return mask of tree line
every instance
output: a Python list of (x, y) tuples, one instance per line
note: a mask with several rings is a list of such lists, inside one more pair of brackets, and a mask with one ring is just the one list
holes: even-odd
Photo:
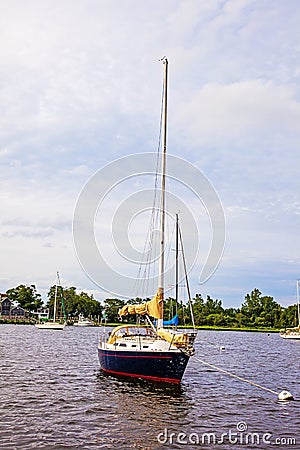
[(81, 314), (87, 317), (91, 317), (96, 318), (101, 317), (103, 307), (101, 305), (93, 296), (83, 292), (77, 293), (76, 287), (63, 287), (54, 285), (50, 287), (47, 297), (48, 299), (45, 305), (35, 285), (26, 286), (24, 285), (20, 285), (15, 288), (9, 289), (6, 293), (9, 299), (26, 310), (29, 314), (33, 313), (42, 308), (49, 308), (49, 317), (53, 316), (55, 292), (57, 287), (57, 308), (61, 317), (73, 318), (77, 317)]
[[(241, 328), (245, 327), (260, 328), (284, 328), (298, 325), (297, 304), (286, 307), (283, 307), (275, 301), (272, 296), (263, 295), (256, 287), (251, 293), (246, 295), (240, 308), (223, 308), (221, 300), (211, 298), (208, 294), (205, 300), (200, 293), (191, 299), (193, 313), (196, 326), (211, 326)], [(105, 298), (103, 305), (92, 296), (84, 292), (77, 293), (76, 287), (57, 287), (61, 300), (59, 304), (63, 316), (62, 305), (67, 318), (78, 317), (80, 313), (87, 317), (101, 318), (109, 323), (119, 323), (118, 310), (126, 304), (140, 303), (151, 299), (134, 298), (127, 301), (116, 298)], [(9, 299), (29, 312), (33, 312), (44, 306), (50, 308), (50, 317), (53, 309), (55, 290), (55, 285), (49, 289), (46, 305), (42, 301), (41, 295), (37, 291), (35, 285), (20, 285), (15, 288), (9, 289), (6, 293)], [(180, 301), (176, 302), (173, 298), (169, 297), (164, 301), (164, 320), (170, 320), (176, 313), (179, 318), (179, 324), (189, 326), (193, 324), (189, 306)], [(123, 321), (135, 323), (136, 316), (127, 316)]]
[[(240, 308), (223, 308), (221, 300), (211, 298), (208, 294), (205, 300), (201, 294), (197, 294), (191, 300), (195, 324), (197, 326), (210, 326), (240, 328), (248, 327), (251, 328), (282, 328), (298, 326), (297, 308), (297, 304), (286, 307), (283, 307), (275, 301), (272, 296), (264, 296), (256, 287), (251, 293), (246, 295), (243, 303)], [(164, 320), (170, 320), (177, 313), (179, 320), (179, 324), (188, 326), (192, 325), (192, 318), (189, 306), (181, 302), (177, 302), (172, 298), (167, 298), (164, 303)], [(143, 299), (137, 298), (125, 302), (119, 299), (106, 299), (104, 303), (104, 308), (107, 320), (112, 323), (118, 321), (118, 310), (127, 303), (139, 303)], [(128, 316), (125, 320), (133, 323), (136, 319), (132, 316)]]

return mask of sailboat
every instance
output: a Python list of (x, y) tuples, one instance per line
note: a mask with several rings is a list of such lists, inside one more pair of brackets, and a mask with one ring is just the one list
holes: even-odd
[(280, 337), (284, 338), (285, 339), (299, 339), (300, 341), (300, 310), (299, 291), (299, 285), (300, 281), (298, 279), (296, 282), (297, 303), (298, 322), (298, 326), (291, 328), (286, 328), (286, 330), (281, 332), (280, 333)]
[(160, 228), (160, 252), (158, 286), (157, 291), (152, 300), (143, 303), (132, 305), (127, 304), (118, 312), (121, 318), (129, 314), (133, 314), (144, 317), (147, 325), (135, 325), (125, 324), (118, 326), (107, 336), (105, 331), (100, 337), (98, 348), (98, 355), (101, 369), (106, 373), (161, 382), (165, 382), (177, 384), (181, 381), (190, 358), (194, 353), (194, 343), (196, 336), (195, 326), (193, 331), (180, 331), (175, 327), (169, 329), (165, 327), (163, 316), (165, 288), (165, 279), (164, 275), (165, 265), (165, 218), (166, 212), (165, 208), (166, 200), (165, 186), (166, 178), (166, 145), (167, 123), (167, 97), (168, 75), (168, 60), (164, 57), (163, 123), (162, 130), (161, 179)]
[[(59, 286), (61, 289), (59, 274), (57, 271), (56, 277), (55, 294), (54, 299), (54, 303), (53, 320), (46, 321), (40, 322), (42, 323), (35, 324), (35, 327), (39, 329), (45, 329), (50, 330), (48, 329), (57, 330), (62, 330), (64, 329), (66, 325), (66, 321), (65, 312), (64, 313), (64, 322), (59, 321), (57, 316), (58, 306), (58, 290)], [(64, 311), (63, 303), (62, 307)]]
[(84, 317), (84, 315), (80, 314), (77, 322), (74, 322), (73, 326), (83, 327), (87, 327), (94, 326), (94, 322)]

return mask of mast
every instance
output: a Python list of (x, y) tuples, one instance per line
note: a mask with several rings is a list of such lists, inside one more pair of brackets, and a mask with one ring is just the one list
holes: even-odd
[(56, 319), (56, 315), (57, 303), (57, 299), (58, 285), (59, 275), (57, 271), (57, 273), (55, 289), (54, 307), (53, 320), (55, 323)]
[[(159, 275), (159, 283), (158, 292), (162, 301), (162, 306), (164, 299), (164, 266), (165, 232), (165, 183), (166, 167), (167, 135), (167, 104), (168, 94), (167, 90), (168, 84), (168, 62), (167, 58), (163, 58), (164, 70), (164, 81), (163, 104), (163, 115), (162, 138), (162, 162), (161, 189), (161, 203), (160, 232), (160, 252)], [(157, 328), (163, 328), (163, 318), (157, 320)], [(163, 306), (162, 309), (163, 312)]]
[(178, 214), (176, 214), (176, 247), (175, 266), (175, 303), (176, 313), (177, 315), (178, 301), (178, 265), (179, 247), (178, 248), (179, 240), (179, 221)]
[(57, 279), (58, 283), (57, 283), (60, 288), (61, 296), (61, 303), (62, 311), (65, 323), (66, 323), (66, 314), (64, 300), (63, 290), (61, 284), (59, 273), (58, 271), (57, 273)]
[(300, 310), (299, 295), (299, 280), (296, 281), (297, 293), (297, 300), (298, 316), (298, 327), (300, 327)]

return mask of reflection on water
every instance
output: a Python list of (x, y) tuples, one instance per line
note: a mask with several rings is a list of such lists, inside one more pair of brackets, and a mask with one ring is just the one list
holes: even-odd
[(104, 374), (99, 368), (99, 370), (96, 376), (100, 387), (101, 385), (101, 389), (106, 388), (108, 389), (114, 386), (114, 389), (118, 391), (122, 394), (129, 392), (135, 395), (142, 393), (149, 396), (153, 395), (159, 398), (166, 398), (173, 397), (171, 398), (181, 397), (185, 395), (186, 388), (179, 384), (174, 384), (151, 381), (152, 380), (136, 379), (132, 379), (127, 377), (121, 376), (116, 377), (108, 374)]
[[(6, 449), (118, 449), (138, 449), (142, 450), (214, 448), (229, 449), (240, 447), (227, 441), (219, 442), (222, 433), (239, 432), (242, 448), (272, 448), (275, 444), (275, 438), (296, 439), (298, 443), (291, 448), (300, 448), (300, 431), (299, 406), (300, 392), (298, 379), (300, 342), (285, 342), (275, 334), (220, 332), (205, 331), (199, 332), (196, 344), (196, 352), (200, 358), (277, 391), (288, 389), (294, 394), (296, 401), (283, 403), (278, 401), (276, 396), (239, 381), (202, 365), (196, 358), (191, 358), (181, 385), (171, 385), (139, 380), (133, 380), (106, 375), (100, 371), (97, 355), (98, 328), (77, 329), (69, 327), (64, 331), (38, 330), (30, 326), (18, 326), (2, 325), (0, 329), (0, 410), (0, 448)], [(264, 443), (244, 445), (245, 432), (257, 434), (261, 440), (263, 433), (271, 433), (272, 444)], [(181, 443), (182, 436), (208, 439), (207, 433), (211, 433), (210, 439), (216, 439), (216, 443)], [(276, 444), (277, 448), (290, 448), (285, 445)], [(245, 428), (243, 436), (237, 426)]]
[(97, 376), (97, 386), (100, 397), (105, 398), (109, 391), (109, 403), (111, 410), (107, 424), (111, 421), (113, 434), (122, 444), (121, 448), (129, 448), (134, 442), (134, 448), (156, 448), (152, 446), (157, 444), (156, 437), (159, 430), (163, 430), (170, 425), (170, 423), (190, 425), (188, 416), (193, 403), (186, 393), (186, 388), (179, 385), (175, 386), (141, 380), (129, 380), (126, 378), (118, 378), (104, 374), (100, 370)]

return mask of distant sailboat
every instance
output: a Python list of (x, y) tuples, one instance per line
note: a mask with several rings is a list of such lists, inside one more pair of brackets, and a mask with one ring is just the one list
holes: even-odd
[[(161, 184), (160, 225), (160, 249), (159, 272), (159, 283), (157, 292), (153, 299), (144, 303), (133, 305), (126, 305), (118, 312), (121, 317), (131, 314), (141, 315), (147, 318), (148, 326), (136, 325), (122, 325), (115, 328), (108, 337), (105, 334), (99, 338), (98, 353), (101, 369), (107, 373), (164, 382), (180, 383), (190, 358), (194, 353), (194, 342), (196, 335), (195, 329), (190, 332), (164, 328), (163, 313), (164, 296), (165, 246), (165, 186), (166, 168), (167, 92), (168, 62), (166, 57), (163, 61), (164, 65), (164, 90), (163, 113), (162, 167)], [(152, 322), (151, 318), (156, 320)]]
[(280, 336), (285, 339), (300, 339), (300, 310), (299, 291), (299, 285), (300, 281), (298, 279), (296, 282), (297, 302), (298, 323), (298, 324), (299, 325), (293, 328), (286, 328), (286, 330), (281, 332), (280, 331)]
[[(54, 303), (53, 320), (46, 321), (36, 324), (35, 325), (36, 328), (41, 329), (63, 330), (64, 329), (66, 325), (66, 321), (65, 312), (64, 313), (64, 320), (63, 324), (60, 320), (59, 321), (57, 316), (58, 306), (58, 288), (62, 289), (61, 288), (59, 274), (57, 271), (55, 290)], [(62, 304), (63, 312), (64, 310), (64, 305)]]
[(94, 323), (90, 320), (86, 318), (81, 314), (80, 314), (77, 322), (74, 322), (74, 326), (81, 327), (87, 327), (94, 326)]

